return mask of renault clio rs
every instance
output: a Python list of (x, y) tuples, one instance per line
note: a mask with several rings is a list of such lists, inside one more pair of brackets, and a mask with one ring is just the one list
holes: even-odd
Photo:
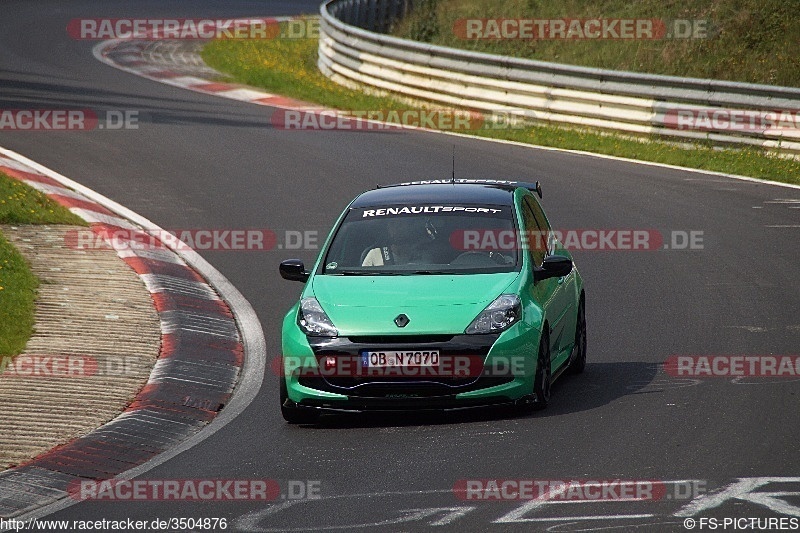
[(385, 186), (362, 193), (345, 208), (326, 240), (312, 269), (295, 258), (280, 263), (281, 277), (305, 283), (299, 300), (285, 315), (282, 330), (280, 405), (284, 419), (291, 423), (311, 423), (322, 413), (377, 411), (444, 410), (508, 404), (522, 410), (538, 410), (548, 406), (552, 382), (567, 369), (579, 374), (586, 365), (585, 287), (570, 252), (559, 242), (541, 205), (541, 185), (514, 181), (453, 179), (421, 181)]

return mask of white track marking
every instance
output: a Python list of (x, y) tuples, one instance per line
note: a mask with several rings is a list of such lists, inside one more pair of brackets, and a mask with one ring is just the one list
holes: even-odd
[[(131, 479), (141, 475), (199, 444), (223, 428), (241, 414), (257, 396), (263, 380), (266, 363), (266, 346), (262, 328), (254, 309), (234, 285), (196, 252), (185, 245), (174, 251), (190, 266), (199, 272), (227, 303), (237, 320), (246, 354), (239, 381), (227, 405), (212, 422), (198, 432), (175, 447), (134, 468), (119, 474), (116, 479)], [(109, 210), (149, 231), (164, 232), (162, 228), (144, 217), (98, 193), (28, 158), (10, 150), (0, 147), (0, 155), (27, 165), (67, 187), (77, 191)], [(40, 518), (69, 507), (80, 502), (69, 497), (16, 517), (20, 520)]]
[(766, 485), (780, 483), (800, 484), (800, 477), (757, 477), (755, 478), (743, 478), (719, 491), (714, 493), (701, 496), (693, 500), (673, 515), (677, 517), (690, 517), (717, 507), (730, 500), (748, 501), (766, 507), (774, 512), (790, 516), (800, 517), (800, 508), (780, 499), (781, 496), (800, 496), (799, 492), (756, 492), (756, 490)]

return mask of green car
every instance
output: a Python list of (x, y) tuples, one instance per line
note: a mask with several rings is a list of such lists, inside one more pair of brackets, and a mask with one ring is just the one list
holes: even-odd
[(584, 284), (570, 254), (556, 238), (540, 204), (541, 185), (511, 181), (454, 179), (413, 182), (381, 187), (358, 195), (341, 214), (310, 271), (296, 258), (281, 262), (281, 277), (306, 283), (299, 300), (285, 316), (282, 331), (280, 401), (283, 417), (290, 423), (311, 423), (322, 413), (377, 411), (447, 410), (507, 404), (523, 411), (545, 408), (550, 400), (551, 383), (566, 370), (581, 373), (587, 363)]

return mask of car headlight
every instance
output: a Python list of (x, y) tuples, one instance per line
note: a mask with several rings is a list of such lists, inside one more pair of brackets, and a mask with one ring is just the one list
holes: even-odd
[(311, 297), (302, 299), (297, 319), (297, 324), (306, 335), (313, 336), (333, 337), (338, 336), (338, 331), (320, 305), (316, 298)]
[(472, 322), (465, 330), (465, 334), (482, 334), (499, 332), (505, 330), (521, 318), (521, 305), (519, 297), (514, 294), (503, 294), (497, 298), (484, 309)]

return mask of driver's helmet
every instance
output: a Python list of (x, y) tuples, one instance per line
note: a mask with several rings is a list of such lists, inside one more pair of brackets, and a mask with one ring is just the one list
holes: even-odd
[(425, 242), (431, 239), (429, 230), (427, 229), (425, 218), (421, 217), (407, 216), (398, 216), (387, 220), (389, 236), (393, 244), (402, 244), (406, 245)]

